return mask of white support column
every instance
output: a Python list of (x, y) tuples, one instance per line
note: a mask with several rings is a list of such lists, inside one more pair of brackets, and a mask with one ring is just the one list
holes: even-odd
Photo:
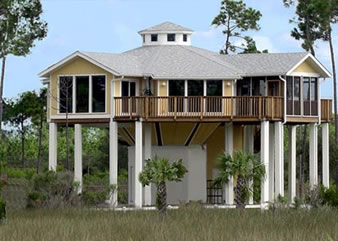
[[(111, 185), (115, 185), (117, 189), (118, 181), (118, 123), (114, 121), (110, 121), (109, 126), (109, 184)], [(116, 207), (118, 204), (118, 192), (116, 188), (111, 194), (110, 192), (109, 205), (112, 207)]]
[(317, 158), (318, 152), (318, 135), (317, 124), (310, 124), (309, 148), (310, 166), (309, 170), (310, 182), (310, 187), (312, 187), (318, 184), (318, 156)]
[(288, 147), (289, 157), (288, 162), (289, 160), (288, 167), (288, 195), (289, 203), (294, 203), (294, 199), (296, 196), (296, 132), (297, 126), (295, 125), (289, 125), (288, 129), (289, 133), (288, 140)]
[(49, 123), (49, 170), (54, 171), (56, 171), (57, 163), (57, 124), (55, 123)]
[(79, 183), (78, 192), (79, 193), (83, 192), (82, 191), (82, 128), (81, 124), (75, 124), (74, 127), (75, 131), (74, 132), (74, 174), (74, 181), (78, 183)]
[[(233, 153), (233, 124), (231, 123), (226, 123), (225, 126), (225, 152), (231, 155), (232, 157)], [(232, 176), (229, 181), (225, 186), (225, 203), (229, 205), (233, 205), (234, 203), (233, 181), (233, 180)]]
[[(245, 147), (245, 151), (249, 153), (254, 153), (254, 125), (247, 125), (245, 128)], [(254, 203), (253, 196), (254, 195), (250, 195), (249, 202), (250, 206), (251, 205)], [(250, 188), (254, 189), (253, 188), (253, 180), (250, 180), (249, 184)]]
[(269, 126), (269, 170), (266, 171), (268, 171), (269, 179), (269, 201), (272, 202), (275, 200), (275, 156), (275, 130), (274, 123), (271, 123)]
[[(152, 158), (151, 154), (152, 154), (151, 150), (152, 146), (152, 124), (148, 123), (146, 123), (144, 127), (144, 139), (145, 137), (144, 144), (144, 161), (143, 166), (145, 166), (145, 160), (151, 159)], [(144, 205), (149, 206), (154, 204), (153, 200), (152, 199), (152, 191), (151, 193), (152, 188), (152, 184), (149, 185), (144, 187)]]
[(142, 121), (136, 121), (135, 124), (135, 158), (134, 187), (134, 204), (136, 208), (142, 208), (143, 197), (142, 196), (143, 192), (142, 191), (142, 185), (139, 181), (139, 175), (142, 171), (143, 163), (143, 157), (142, 150), (143, 142)]
[[(261, 124), (261, 154), (260, 152), (261, 158), (261, 162), (264, 164), (266, 172), (268, 172), (269, 168), (269, 121), (262, 121)], [(264, 179), (262, 180), (261, 189), (261, 208), (264, 209), (267, 207), (267, 203), (269, 200), (269, 176), (270, 175), (266, 174)]]
[(327, 123), (323, 123), (322, 126), (322, 183), (324, 187), (329, 188), (329, 124)]
[(283, 168), (284, 170), (283, 153), (284, 149), (283, 142), (283, 126), (282, 122), (275, 122), (274, 125), (275, 139), (274, 144), (275, 142), (275, 196), (275, 200), (279, 195), (284, 196), (284, 173)]

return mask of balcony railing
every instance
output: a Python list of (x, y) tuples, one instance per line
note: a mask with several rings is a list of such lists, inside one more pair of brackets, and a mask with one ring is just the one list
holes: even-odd
[(114, 107), (115, 119), (125, 120), (142, 118), (149, 121), (162, 121), (178, 120), (187, 121), (191, 120), (218, 121), (222, 120), (245, 121), (274, 120), (283, 120), (284, 102), (282, 97), (264, 97), (260, 96), (254, 97), (249, 97), (235, 96), (233, 97), (114, 97)]
[(321, 120), (325, 122), (331, 122), (333, 120), (332, 107), (332, 100), (330, 99), (321, 99)]

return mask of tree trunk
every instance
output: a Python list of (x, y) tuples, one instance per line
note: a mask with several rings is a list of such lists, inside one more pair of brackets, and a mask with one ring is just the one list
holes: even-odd
[(25, 134), (24, 125), (22, 121), (21, 124), (21, 154), (22, 168), (25, 168)]
[(167, 214), (167, 199), (166, 184), (164, 181), (157, 186), (157, 207), (159, 211), (160, 214), (164, 216)]
[(246, 190), (245, 188), (247, 184), (243, 178), (242, 176), (238, 176), (237, 181), (236, 187), (234, 188), (235, 196), (235, 203), (237, 208), (245, 209), (246, 197)]
[(3, 112), (3, 88), (4, 84), (5, 70), (6, 60), (6, 56), (3, 56), (2, 59), (2, 69), (1, 73), (0, 88), (0, 132), (2, 129)]
[[(328, 32), (331, 60), (333, 76), (334, 94), (334, 106), (335, 126), (335, 138), (336, 152), (337, 154), (338, 146), (338, 122), (337, 103), (337, 85), (336, 72), (335, 65), (334, 50), (332, 40), (332, 32), (331, 27)], [(336, 190), (338, 190), (338, 161), (336, 156), (336, 175), (335, 180), (336, 186)]]
[(41, 114), (40, 119), (39, 134), (38, 133), (39, 137), (38, 150), (37, 167), (37, 172), (39, 175), (41, 163), (41, 157), (42, 141), (42, 137), (43, 121), (43, 114)]

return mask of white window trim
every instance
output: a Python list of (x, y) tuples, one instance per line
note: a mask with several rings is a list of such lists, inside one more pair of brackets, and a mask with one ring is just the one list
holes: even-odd
[[(107, 85), (107, 74), (101, 73), (103, 74), (76, 74), (66, 75), (68, 74), (62, 75), (58, 75), (57, 78), (57, 107), (57, 114), (63, 116), (61, 115), (65, 115), (65, 113), (60, 113), (60, 98), (59, 94), (60, 88), (59, 89), (60, 79), (62, 77), (72, 77), (72, 86), (73, 90), (72, 97), (72, 112), (69, 112), (68, 115), (76, 115), (100, 114), (107, 114)], [(89, 98), (88, 102), (89, 105), (88, 112), (81, 113), (77, 113), (76, 110), (76, 77), (80, 77), (82, 76), (88, 76), (89, 78)], [(92, 112), (93, 86), (92, 81), (92, 77), (95, 76), (104, 76), (105, 78), (105, 111), (103, 112)]]

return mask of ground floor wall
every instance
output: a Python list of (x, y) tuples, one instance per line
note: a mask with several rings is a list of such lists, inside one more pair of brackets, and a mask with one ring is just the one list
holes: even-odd
[[(186, 168), (188, 169), (188, 173), (185, 176), (182, 182), (176, 183), (171, 182), (167, 183), (168, 200), (168, 204), (178, 204), (182, 202), (199, 201), (206, 202), (206, 184), (207, 176), (206, 178), (207, 168), (206, 169), (207, 161), (207, 150), (202, 147), (204, 146), (196, 145), (190, 146), (152, 146), (152, 158), (159, 157), (163, 157), (168, 158), (171, 162), (175, 160), (182, 159)], [(128, 147), (128, 173), (129, 171), (128, 179), (129, 187), (128, 196), (129, 204), (134, 204), (134, 179), (133, 181), (135, 167), (135, 150), (134, 146)], [(155, 187), (152, 187), (151, 198), (153, 205), (155, 202)]]

